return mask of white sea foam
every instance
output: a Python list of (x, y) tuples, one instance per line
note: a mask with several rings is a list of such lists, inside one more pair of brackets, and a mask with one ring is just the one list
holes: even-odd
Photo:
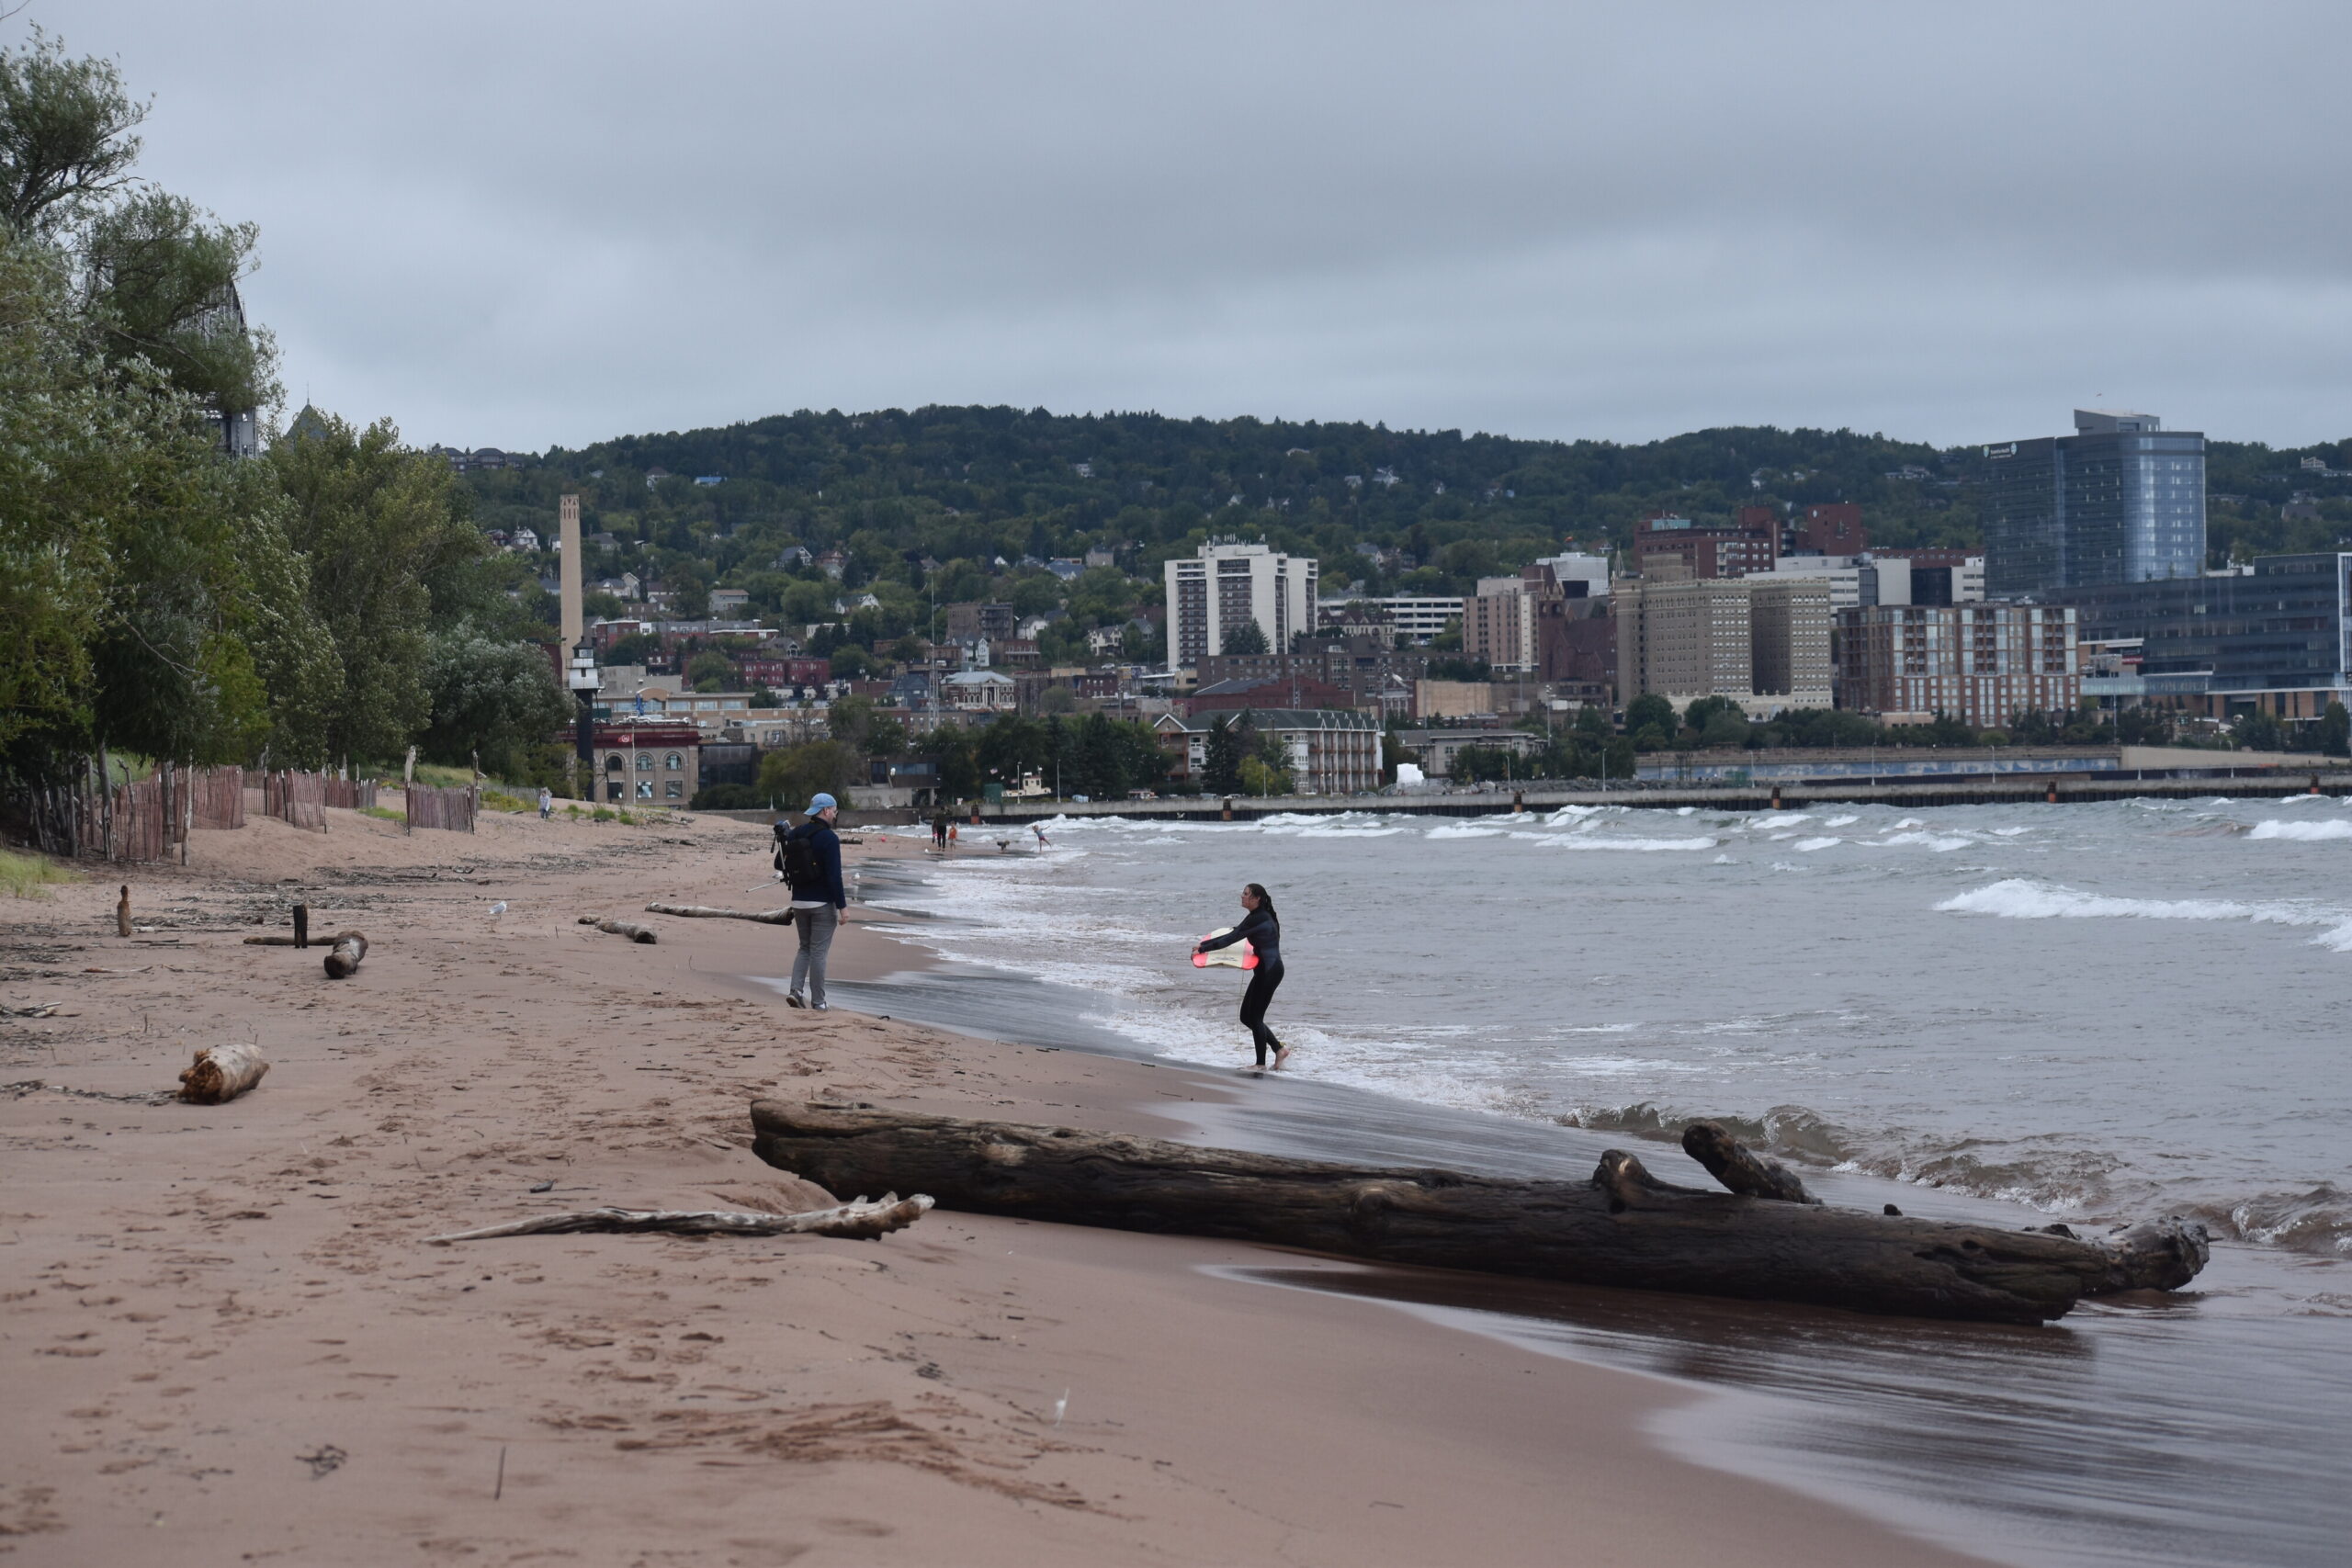
[(1822, 825), (1826, 828), (1840, 828), (1853, 825), (1860, 820), (1856, 815), (1845, 815), (1828, 819)]
[(1428, 829), (1424, 836), (1430, 840), (1502, 837), (1507, 830), (1498, 828), (1481, 827), (1464, 823), (1448, 823)]
[(1797, 842), (1793, 847), (1797, 852), (1809, 852), (1822, 851), (1845, 841), (1840, 837), (1832, 836), (1805, 839)]
[(1978, 913), (2013, 919), (2133, 919), (2202, 921), (2239, 921), (2292, 926), (2329, 925), (2334, 929), (2317, 941), (2332, 946), (2339, 934), (2346, 936), (2346, 948), (2352, 948), (2352, 918), (2342, 912), (2283, 903), (2257, 903), (2223, 899), (2154, 899), (2113, 897), (2024, 878), (2011, 878), (1952, 897), (1934, 906), (1939, 911)]
[(2310, 822), (2267, 819), (2256, 825), (2246, 836), (2253, 840), (2287, 840), (2309, 841), (2352, 839), (2352, 822), (2338, 818)]
[(1646, 852), (1699, 851), (1716, 847), (1718, 840), (1711, 837), (1667, 840), (1656, 839), (1613, 838), (1599, 835), (1553, 838), (1544, 841), (1555, 847), (1582, 851), (1620, 851)]
[(1756, 830), (1770, 831), (1795, 827), (1811, 819), (1809, 814), (1800, 813), (1782, 813), (1757, 818), (1750, 826)]
[(1952, 835), (1940, 835), (1925, 831), (1896, 832), (1884, 840), (1875, 841), (1873, 847), (1922, 845), (1936, 852), (1948, 852), (1968, 846), (1972, 840), (1966, 837)]

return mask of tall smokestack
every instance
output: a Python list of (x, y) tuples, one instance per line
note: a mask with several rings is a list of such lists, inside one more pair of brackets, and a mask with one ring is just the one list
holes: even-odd
[(575, 493), (561, 496), (560, 504), (560, 611), (562, 639), (567, 660), (584, 637), (582, 559), (579, 499)]

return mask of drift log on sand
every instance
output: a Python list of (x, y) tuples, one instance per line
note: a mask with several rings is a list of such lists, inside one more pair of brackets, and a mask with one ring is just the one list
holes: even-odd
[(1884, 1215), (1675, 1186), (1653, 1178), (1632, 1155), (1611, 1150), (1588, 1182), (1504, 1179), (1437, 1169), (1351, 1167), (1058, 1128), (977, 1122), (882, 1110), (759, 1100), (751, 1107), (757, 1152), (763, 1160), (838, 1191), (915, 1187), (949, 1208), (1050, 1221), (1239, 1239), (1396, 1263), (1468, 1269), (1573, 1282), (1815, 1303), (1870, 1313), (2030, 1323), (2059, 1318), (2086, 1295), (2186, 1284), (2207, 1259), (2203, 1228), (2171, 1220), (2094, 1242), (2052, 1233)]
[(257, 1086), (270, 1065), (257, 1045), (244, 1042), (198, 1049), (191, 1066), (179, 1075), (180, 1089), (178, 1098), (187, 1103), (212, 1105), (231, 1100)]
[(346, 931), (334, 938), (332, 949), (323, 961), (324, 973), (330, 977), (346, 977), (356, 972), (368, 949), (367, 938), (356, 931)]
[(591, 925), (606, 933), (620, 935), (635, 942), (652, 944), (658, 941), (658, 934), (650, 928), (634, 923), (592, 916), (579, 917), (578, 924)]
[(595, 1232), (654, 1232), (685, 1235), (767, 1235), (806, 1234), (856, 1239), (875, 1239), (914, 1224), (935, 1201), (922, 1194), (901, 1200), (893, 1191), (877, 1202), (860, 1199), (833, 1207), (791, 1214), (720, 1211), (643, 1211), (612, 1208), (541, 1216), (474, 1230), (427, 1238), (434, 1245), (526, 1235)]
[(793, 923), (793, 912), (789, 908), (765, 911), (743, 911), (704, 906), (650, 903), (645, 908), (648, 912), (680, 918), (712, 919), (729, 919), (787, 926)]

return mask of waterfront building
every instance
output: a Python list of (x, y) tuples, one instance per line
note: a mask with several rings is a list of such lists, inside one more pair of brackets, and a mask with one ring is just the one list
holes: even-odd
[(1417, 754), (1425, 775), (1430, 778), (1452, 778), (1459, 753), (1472, 747), (1505, 751), (1515, 757), (1528, 757), (1544, 750), (1548, 743), (1544, 736), (1522, 729), (1493, 728), (1452, 728), (1399, 731), (1397, 739), (1404, 748)]
[(1371, 717), (1354, 711), (1322, 709), (1256, 709), (1244, 714), (1216, 714), (1189, 718), (1170, 712), (1154, 720), (1154, 728), (1170, 761), (1170, 779), (1198, 784), (1206, 769), (1208, 734), (1216, 723), (1245, 724), (1254, 737), (1273, 737), (1285, 750), (1296, 793), (1306, 795), (1351, 794), (1377, 789), (1382, 782), (1382, 727)]
[(2194, 578), (2203, 570), (2206, 544), (2204, 438), (2199, 432), (2165, 432), (2155, 415), (2120, 412), (2076, 410), (2075, 435), (2009, 442), (1985, 448), (1992, 470), (1984, 513), (1988, 593), (1996, 598), (2051, 597), (2075, 589), (2171, 578)]
[(2082, 693), (2076, 611), (2071, 606), (1987, 604), (1948, 606), (1864, 606), (1838, 612), (1836, 617), (1836, 699), (1838, 707), (1884, 716), (1949, 715), (1973, 728), (2006, 727), (2019, 712), (2067, 713), (2080, 703)]
[(1246, 624), (1255, 622), (1272, 652), (1288, 651), (1295, 634), (1314, 629), (1318, 562), (1279, 553), (1261, 544), (1213, 543), (1202, 546), (1194, 558), (1170, 558), (1164, 566), (1168, 637), (1171, 664), (1192, 668), (1203, 656), (1225, 653), (1226, 641)]
[(2318, 718), (2330, 700), (2352, 705), (2352, 551), (2257, 558), (2250, 566), (2219, 573), (2080, 590), (2067, 595), (2078, 613), (2082, 637), (2099, 643), (2137, 643), (2136, 694), (2147, 702), (2218, 718), (2254, 709), (2289, 719)]

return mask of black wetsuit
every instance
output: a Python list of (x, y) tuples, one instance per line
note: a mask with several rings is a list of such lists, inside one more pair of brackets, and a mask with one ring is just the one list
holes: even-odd
[(1271, 908), (1262, 906), (1250, 912), (1241, 923), (1224, 935), (1204, 941), (1199, 946), (1204, 951), (1218, 949), (1247, 938), (1260, 961), (1250, 978), (1240, 1007), (1239, 1018), (1252, 1034), (1258, 1066), (1264, 1066), (1270, 1051), (1280, 1053), (1282, 1044), (1263, 1021), (1274, 993), (1283, 978), (1284, 969), (1279, 945), (1279, 923)]

